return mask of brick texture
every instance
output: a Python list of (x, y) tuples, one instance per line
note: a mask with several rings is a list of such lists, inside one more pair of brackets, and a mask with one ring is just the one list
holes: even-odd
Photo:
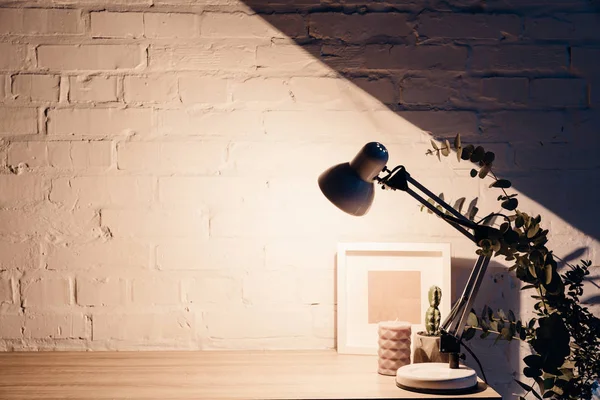
[(142, 61), (142, 50), (139, 46), (133, 45), (124, 45), (109, 44), (105, 45), (81, 45), (77, 46), (57, 45), (42, 45), (37, 48), (38, 67), (54, 70), (102, 70), (131, 69), (137, 67)]
[(34, 108), (15, 108), (1, 107), (0, 105), (0, 134), (17, 135), (34, 134), (38, 132), (38, 119), (37, 110)]
[(11, 69), (16, 70), (21, 70), (26, 69), (27, 63), (27, 46), (22, 44), (0, 43), (0, 54), (4, 54), (0, 59), (0, 70), (7, 70)]
[(12, 92), (16, 99), (23, 101), (38, 101), (57, 102), (59, 99), (59, 77), (54, 75), (17, 75), (13, 77), (12, 88)]
[[(420, 212), (413, 199), (398, 192), (378, 190), (371, 210), (362, 218), (353, 218), (333, 208), (318, 190), (317, 176), (330, 165), (350, 160), (366, 142), (379, 141), (388, 147), (391, 167), (403, 164), (416, 179), (451, 202), (464, 195), (468, 203), (477, 196), (480, 216), (499, 209), (490, 181), (469, 178), (470, 163), (424, 155), (432, 138), (441, 141), (460, 133), (465, 143), (480, 144), (496, 152), (495, 172), (512, 180), (523, 212), (544, 217), (560, 257), (582, 247), (592, 258), (600, 254), (597, 196), (600, 113), (600, 52), (599, 9), (587, 0), (317, 1), (233, 2), (72, 0), (59, 2), (0, 2), (0, 349), (208, 349), (331, 348), (335, 346), (335, 255), (338, 242), (450, 242), (453, 247), (452, 276), (458, 292), (476, 248), (436, 217)], [(519, 296), (518, 285), (507, 285), (513, 278), (496, 259), (480, 293), (491, 308), (529, 311), (529, 299)], [(520, 369), (507, 366), (487, 373), (490, 383), (508, 399), (517, 389), (507, 383), (506, 376), (519, 378)]]
[(148, 134), (151, 129), (151, 120), (152, 110), (148, 109), (55, 109), (48, 112), (48, 134), (53, 135), (111, 136), (118, 135), (135, 133), (140, 134)]
[(114, 102), (118, 100), (117, 93), (117, 78), (113, 76), (83, 76), (81, 77), (71, 77), (69, 80), (69, 100), (73, 102), (93, 102), (97, 103), (108, 102)]
[(0, 34), (35, 35), (53, 35), (78, 34), (83, 33), (84, 25), (80, 10), (52, 9), (21, 9), (17, 8), (11, 9), (0, 9)]

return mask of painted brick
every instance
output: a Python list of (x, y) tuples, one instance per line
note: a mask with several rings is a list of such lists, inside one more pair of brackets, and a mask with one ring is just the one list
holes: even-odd
[(61, 169), (78, 170), (90, 169), (94, 168), (99, 169), (104, 169), (111, 166), (112, 160), (112, 144), (106, 141), (102, 142), (78, 141), (79, 142), (61, 143), (49, 143), (47, 146), (48, 162), (50, 167)]
[(308, 37), (308, 30), (304, 15), (299, 14), (283, 13), (285, 14), (275, 13), (270, 14), (262, 14), (261, 17), (269, 24), (279, 31), (281, 31), (281, 35), (277, 32), (274, 36), (281, 36), (296, 39), (303, 39)]
[(222, 307), (218, 312), (206, 312), (205, 321), (208, 328), (208, 332), (211, 337), (226, 339), (243, 338), (286, 337), (309, 336), (311, 332), (312, 316), (308, 307), (291, 306), (274, 308), (267, 306), (261, 307), (229, 308)]
[(478, 123), (476, 113), (465, 111), (400, 111), (398, 115), (423, 130), (433, 132), (434, 135), (447, 136), (455, 136), (458, 132), (466, 138), (478, 135)]
[(563, 141), (568, 139), (569, 133), (565, 130), (568, 126), (565, 114), (559, 111), (555, 112), (541, 111), (543, 112), (521, 111), (502, 111), (494, 113), (487, 113), (481, 116), (481, 127), (483, 135), (486, 141), (493, 142), (503, 141), (514, 142), (530, 141), (533, 133), (536, 141)]
[[(49, 167), (52, 165), (51, 160), (51, 154), (55, 164), (58, 162), (58, 166), (64, 165), (68, 162), (70, 165), (70, 143), (62, 142), (41, 142), (29, 141), (27, 142), (14, 142), (9, 145), (8, 154), (8, 164), (15, 166), (21, 163), (25, 163), (31, 168), (38, 168)], [(68, 166), (64, 168), (70, 168)]]
[(175, 136), (186, 135), (208, 137), (212, 136), (229, 138), (259, 136), (264, 133), (264, 129), (262, 125), (262, 114), (257, 111), (235, 111), (225, 112), (205, 111), (183, 110), (160, 110), (158, 114), (157, 128), (159, 133), (164, 135)]
[(177, 79), (173, 76), (133, 76), (124, 78), (124, 98), (126, 103), (151, 103), (170, 102), (176, 100), (178, 96), (177, 91)]
[(548, 107), (586, 107), (588, 104), (588, 99), (587, 86), (585, 81), (580, 79), (533, 79), (530, 85), (530, 95), (532, 103), (539, 106)]
[(542, 144), (533, 142), (524, 144), (516, 149), (515, 162), (518, 169), (527, 171), (540, 170), (547, 170), (592, 169), (600, 167), (600, 161), (594, 155), (595, 149), (585, 144), (571, 143), (546, 143)]
[(104, 45), (81, 45), (77, 46), (59, 45), (40, 45), (37, 49), (38, 67), (54, 70), (106, 70), (129, 69), (138, 67), (142, 62), (142, 49), (136, 45), (117, 45), (108, 44)]
[(131, 270), (148, 268), (150, 261), (150, 246), (140, 241), (112, 238), (107, 241), (96, 241), (89, 243), (82, 244), (74, 243), (63, 243), (48, 246), (45, 252), (45, 263), (48, 269), (55, 270)]
[(217, 103), (225, 103), (228, 99), (228, 84), (226, 79), (211, 77), (184, 76), (179, 78), (178, 84), (180, 100), (184, 103), (208, 103), (212, 104)]
[(326, 63), (329, 67), (337, 70), (342, 69), (363, 68), (366, 62), (366, 56), (363, 46), (355, 45), (325, 44), (322, 45), (319, 53), (317, 53), (322, 61)]
[(187, 209), (165, 210), (116, 210), (110, 209), (102, 210), (102, 224), (110, 229), (110, 230), (115, 237), (152, 237), (156, 236), (161, 237), (183, 237), (188, 236), (201, 237), (207, 237), (208, 231), (208, 216), (199, 209), (189, 208)]
[(101, 176), (97, 177), (86, 177), (60, 178), (53, 180), (50, 195), (50, 201), (56, 202), (69, 206), (76, 204), (92, 207), (134, 205), (147, 205), (153, 200), (153, 179), (149, 177), (107, 176)]
[(391, 80), (387, 78), (374, 79), (364, 78), (353, 78), (349, 79), (351, 83), (364, 91), (377, 100), (385, 104), (392, 104), (398, 102), (398, 90)]
[(27, 270), (38, 266), (39, 262), (39, 245), (31, 239), (13, 242), (5, 238), (0, 241), (0, 254), (2, 254), (2, 258), (0, 261), (0, 270)]
[(600, 48), (573, 47), (571, 54), (571, 68), (574, 72), (579, 73), (586, 77), (591, 78), (597, 76), (597, 66), (600, 61)]
[(416, 46), (411, 46), (397, 45), (393, 46), (385, 45), (367, 45), (365, 52), (366, 66), (369, 69), (421, 70), (438, 69), (443, 70), (462, 70), (465, 68), (467, 59), (467, 49), (462, 47), (444, 46), (432, 46), (428, 45)]
[(241, 304), (242, 300), (242, 286), (240, 280), (229, 276), (212, 276), (208, 276), (189, 279), (183, 282), (185, 302), (198, 305), (215, 304), (222, 306), (229, 304)]
[(521, 33), (521, 19), (516, 15), (503, 14), (499, 15), (493, 15), (449, 13), (437, 14), (427, 13), (419, 15), (417, 30), (420, 35), (425, 36), (431, 39), (441, 38), (470, 39), (495, 39), (518, 38)]
[(3, 57), (0, 57), (0, 70), (7, 70), (11, 69), (18, 70), (22, 70), (26, 69), (28, 61), (27, 54), (27, 46), (22, 44), (0, 43), (0, 54), (3, 54)]
[(287, 83), (284, 79), (276, 78), (252, 78), (241, 82), (236, 82), (233, 86), (233, 101), (240, 102), (246, 103), (251, 102), (290, 102), (292, 98), (290, 93), (290, 89)]
[(6, 97), (6, 82), (7, 76), (5, 75), (0, 74), (0, 102), (4, 102), (4, 101)]
[(78, 305), (89, 306), (116, 306), (126, 304), (127, 300), (126, 295), (126, 284), (125, 280), (113, 277), (108, 278), (101, 278), (97, 279), (87, 278), (77, 278), (76, 283), (76, 301)]
[(52, 277), (45, 276), (31, 281), (21, 281), (21, 289), (23, 306), (28, 307), (67, 306), (71, 304), (71, 286), (68, 278), (62, 277)]
[(12, 92), (16, 99), (26, 101), (45, 101), (56, 102), (59, 98), (59, 77), (54, 75), (16, 75), (13, 77)]
[(132, 283), (132, 299), (134, 303), (144, 305), (157, 305), (176, 304), (181, 303), (181, 290), (179, 280), (162, 275), (158, 277), (144, 277), (139, 273)]
[(297, 271), (297, 276), (300, 301), (302, 304), (313, 305), (318, 305), (322, 304), (331, 305), (335, 304), (335, 300), (334, 291), (328, 288), (335, 287), (336, 275), (333, 270), (309, 270), (307, 271)]
[(5, 207), (22, 207), (43, 201), (45, 197), (44, 181), (42, 177), (29, 174), (11, 175), (0, 175), (0, 206)]
[(568, 14), (556, 14), (551, 17), (533, 18), (529, 18), (525, 20), (526, 31), (526, 35), (537, 40), (598, 40), (597, 29), (597, 16), (591, 13), (575, 14)]
[(126, 12), (91, 12), (91, 33), (93, 37), (120, 38), (138, 38), (143, 36), (144, 32), (144, 22), (142, 13)]
[(210, 37), (254, 37), (261, 38), (286, 37), (275, 27), (280, 27), (285, 29), (286, 33), (291, 33), (290, 37), (300, 36), (305, 30), (303, 21), (301, 15), (289, 15), (269, 16), (276, 19), (273, 24), (269, 24), (263, 15), (250, 15), (243, 13), (204, 13), (200, 30), (201, 36)]
[(23, 336), (21, 328), (24, 323), (24, 316), (20, 315), (12, 315), (4, 314), (0, 316), (0, 337), (3, 339), (22, 339)]
[(523, 104), (528, 101), (529, 91), (529, 82), (527, 78), (511, 78), (499, 77), (497, 78), (487, 78), (481, 80), (481, 90), (480, 94), (485, 98), (493, 100), (502, 103), (512, 103)]
[(162, 143), (150, 142), (128, 142), (120, 143), (117, 148), (117, 161), (119, 170), (168, 173), (175, 171), (180, 173), (185, 172), (204, 174), (216, 174), (224, 166), (227, 149), (227, 144), (218, 142), (166, 142)]
[[(295, 240), (286, 241), (282, 240), (278, 240), (270, 241), (265, 247), (265, 267), (268, 269), (282, 269), (284, 268), (302, 270), (329, 270), (333, 271), (337, 245), (334, 237), (332, 240), (304, 240), (300, 242)], [(306, 246), (310, 246), (311, 251), (307, 252), (300, 250)]]
[(190, 38), (198, 36), (197, 17), (193, 14), (163, 13), (144, 13), (144, 33), (146, 38)]
[(38, 116), (37, 109), (33, 108), (12, 108), (0, 107), (0, 134), (17, 135), (35, 134), (38, 133)]
[(49, 35), (72, 34), (83, 33), (83, 23), (80, 10), (55, 9), (18, 8), (5, 8), (0, 10), (0, 34), (35, 35)]
[(491, 0), (486, 2), (486, 6), (493, 10), (504, 10), (508, 9), (513, 10), (525, 10), (536, 13), (542, 11), (544, 12), (564, 10), (570, 11), (577, 10), (589, 10), (589, 2), (582, 0), (575, 0), (571, 1), (563, 0)]
[(209, 43), (192, 46), (171, 46), (151, 45), (149, 48), (149, 64), (151, 68), (161, 70), (165, 69), (174, 70), (208, 70), (212, 71), (227, 70), (253, 70), (256, 64), (256, 48), (252, 45), (227, 45), (216, 43)]
[[(244, 304), (254, 305), (267, 304), (290, 304), (298, 303), (300, 299), (299, 283), (295, 274), (287, 270), (281, 270), (277, 271), (252, 271), (243, 278), (243, 290), (242, 297)], [(266, 287), (270, 287), (268, 291), (264, 291)]]
[[(211, 238), (206, 241), (182, 238), (177, 240), (167, 239), (159, 243), (156, 250), (156, 258), (157, 268), (161, 270), (214, 270), (218, 271), (229, 270), (243, 270), (249, 266), (259, 267), (264, 265), (264, 255), (263, 246), (255, 240), (247, 241)], [(232, 251), (233, 245), (237, 251)]]
[(461, 95), (462, 77), (458, 76), (446, 79), (435, 79), (420, 77), (408, 77), (402, 80), (400, 84), (401, 90), (400, 98), (402, 104), (413, 105), (446, 105), (451, 103)]
[(69, 100), (72, 102), (112, 102), (117, 101), (117, 78), (114, 76), (78, 76), (78, 77), (69, 77)]
[(12, 303), (13, 301), (13, 280), (9, 278), (6, 278), (0, 277), (0, 304), (5, 303)]
[(160, 203), (174, 206), (189, 205), (204, 205), (210, 209), (215, 208), (235, 208), (243, 204), (250, 204), (258, 206), (265, 204), (268, 200), (269, 190), (267, 178), (232, 177), (220, 176), (211, 177), (179, 176), (171, 176), (158, 179), (158, 196)]
[(38, 235), (43, 236), (47, 235), (49, 239), (54, 238), (57, 233), (64, 236), (75, 235), (79, 235), (83, 240), (98, 236), (96, 232), (99, 227), (99, 219), (96, 211), (87, 209), (79, 208), (71, 210), (63, 210), (43, 203), (26, 213), (20, 210), (8, 209), (0, 209), (0, 234), (21, 236), (30, 235)]
[[(313, 141), (317, 142), (333, 140), (340, 132), (344, 132), (347, 141), (362, 142), (370, 139), (386, 140), (391, 141), (395, 133), (400, 133), (394, 140), (402, 140), (406, 133), (405, 127), (385, 125), (390, 122), (400, 122), (395, 115), (386, 111), (374, 113), (349, 111), (316, 111), (270, 111), (264, 113), (264, 126), (268, 137), (279, 140), (284, 137), (290, 140), (306, 140), (309, 134)], [(273, 150), (267, 148), (263, 149), (271, 155), (268, 159), (264, 159), (264, 164), (258, 153), (252, 156), (240, 155), (231, 158), (237, 170), (242, 172), (247, 169), (251, 170), (267, 168), (270, 174), (277, 170), (297, 175), (299, 171), (292, 164), (288, 164), (289, 160), (283, 153), (281, 158), (276, 154), (275, 145)], [(321, 160), (310, 155), (310, 151), (307, 151), (306, 157), (320, 165)], [(239, 142), (239, 148), (234, 150), (245, 148), (244, 152), (255, 146), (251, 144), (246, 145)], [(252, 158), (258, 156), (259, 160), (252, 162)], [(372, 115), (378, 115), (375, 120)], [(321, 122), (327, 120), (327, 125)], [(266, 143), (264, 147), (270, 147)], [(403, 128), (405, 133), (401, 134)], [(301, 160), (303, 156), (299, 156)]]
[(284, 71), (287, 73), (290, 71), (299, 71), (315, 73), (321, 73), (328, 72), (328, 67), (324, 66), (318, 59), (320, 52), (320, 48), (316, 46), (302, 46), (282, 44), (273, 44), (268, 46), (258, 46), (256, 53), (256, 63), (259, 68), (264, 68), (266, 72), (271, 71)]
[(148, 134), (151, 129), (152, 110), (148, 109), (124, 109), (109, 108), (105, 109), (53, 109), (48, 112), (48, 135), (55, 135), (100, 136), (112, 136), (136, 133), (137, 134)]
[(86, 326), (88, 320), (86, 316), (82, 314), (56, 314), (27, 314), (25, 319), (24, 328), (24, 335), (26, 338), (39, 339), (51, 339), (88, 338)]
[(131, 341), (137, 344), (147, 341), (167, 340), (191, 340), (194, 336), (194, 317), (190, 313), (177, 311), (178, 312), (162, 312), (158, 312), (151, 313), (137, 313), (117, 314), (113, 312), (105, 314), (95, 313), (92, 320), (92, 340), (107, 340), (111, 339), (127, 341)]
[(348, 103), (352, 103), (352, 99), (348, 99), (349, 95), (349, 86), (347, 81), (342, 79), (314, 77), (294, 77), (290, 79), (289, 88), (293, 95), (295, 100), (300, 103), (333, 103), (340, 106)]
[(380, 39), (390, 38), (395, 39), (407, 36), (412, 33), (412, 28), (407, 22), (409, 14), (399, 13), (378, 13), (356, 14), (347, 15), (342, 13), (314, 13), (309, 15), (309, 33), (311, 37), (322, 39), (336, 39), (351, 43), (362, 42), (371, 39)]
[(470, 68), (479, 71), (536, 71), (557, 72), (566, 70), (568, 65), (568, 56), (566, 47), (558, 46), (500, 46), (498, 47), (478, 46), (473, 47), (473, 53), (470, 63)]

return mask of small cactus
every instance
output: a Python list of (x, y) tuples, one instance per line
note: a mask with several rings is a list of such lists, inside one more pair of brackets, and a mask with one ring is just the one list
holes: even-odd
[(427, 310), (425, 316), (425, 321), (426, 331), (428, 336), (440, 336), (440, 328), (441, 314), (438, 307), (440, 304), (442, 294), (441, 289), (437, 286), (433, 286), (429, 289), (428, 296), (430, 306)]

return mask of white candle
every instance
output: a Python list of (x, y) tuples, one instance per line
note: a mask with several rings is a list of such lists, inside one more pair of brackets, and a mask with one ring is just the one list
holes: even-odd
[(378, 324), (379, 345), (378, 354), (378, 373), (385, 375), (391, 375), (395, 376), (398, 368), (405, 365), (410, 364), (411, 327), (410, 322), (400, 321), (385, 321)]

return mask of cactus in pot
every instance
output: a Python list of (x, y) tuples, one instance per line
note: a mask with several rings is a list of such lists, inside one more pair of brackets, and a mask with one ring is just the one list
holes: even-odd
[(442, 295), (441, 290), (438, 286), (432, 286), (429, 290), (428, 294), (428, 298), (430, 306), (427, 310), (425, 316), (425, 323), (426, 331), (428, 336), (440, 336), (440, 328), (441, 314), (439, 308), (438, 308), (440, 304)]
[(415, 335), (413, 354), (413, 363), (434, 362), (448, 362), (449, 358), (448, 354), (440, 353), (439, 349), (440, 345), (440, 327), (441, 315), (439, 307), (441, 301), (442, 293), (441, 289), (437, 286), (432, 286), (428, 292), (429, 307), (425, 314), (425, 325), (426, 331), (418, 332)]

